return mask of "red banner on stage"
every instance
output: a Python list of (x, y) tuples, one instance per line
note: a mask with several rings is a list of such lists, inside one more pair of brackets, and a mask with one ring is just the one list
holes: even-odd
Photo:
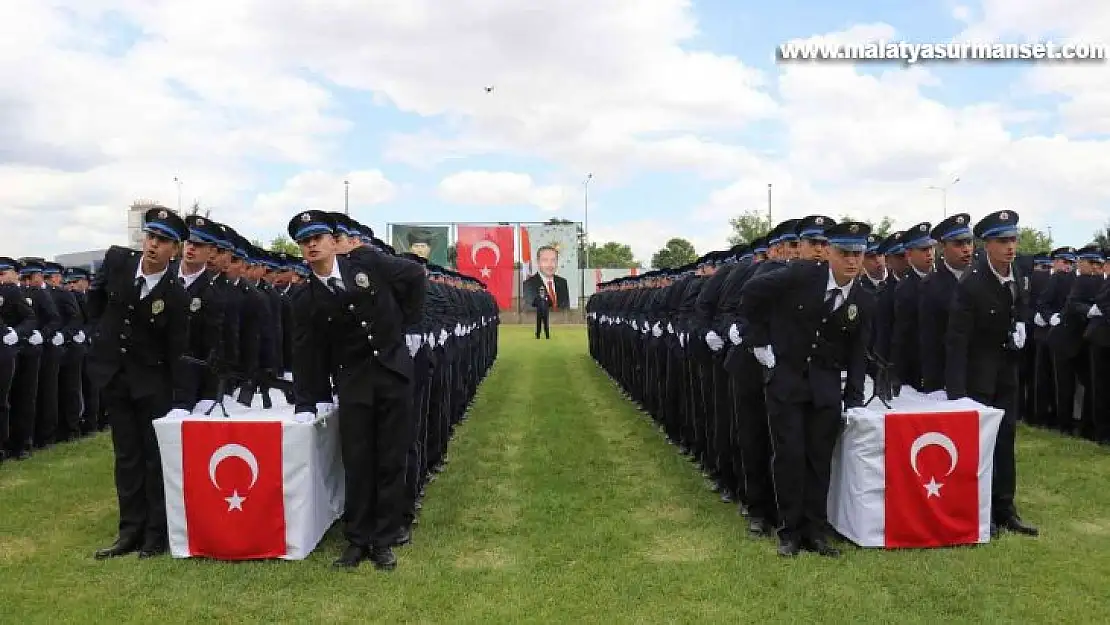
[(456, 263), (459, 273), (476, 278), (483, 282), (494, 297), (501, 310), (511, 309), (512, 304), (514, 252), (514, 232), (512, 226), (458, 226), (457, 254)]
[(980, 480), (989, 480), (990, 473), (979, 471), (980, 422), (977, 411), (889, 415), (885, 422), (885, 541), (887, 547), (928, 547), (975, 543), (979, 540), (980, 516)]

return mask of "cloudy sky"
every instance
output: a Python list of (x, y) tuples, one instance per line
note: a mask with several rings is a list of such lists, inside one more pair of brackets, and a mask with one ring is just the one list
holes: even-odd
[(775, 220), (808, 214), (892, 216), (900, 226), (941, 218), (941, 193), (927, 188), (961, 177), (948, 193), (948, 209), (980, 214), (1004, 208), (1018, 211), (1024, 223), (1052, 230), (1058, 243), (1082, 245), (1110, 215), (1110, 67), (1106, 64), (933, 64), (908, 68), (898, 63), (778, 65), (775, 47), (792, 39), (949, 41), (966, 39), (1088, 41), (1110, 38), (1110, 4), (1104, 0), (856, 1), (622, 0), (216, 0), (4, 0), (0, 13), (0, 255), (49, 255), (125, 242), (126, 208), (137, 197), (177, 206), (179, 176), (185, 206), (196, 200), (248, 236), (268, 239), (283, 231), (291, 214), (308, 206), (342, 211), (346, 178), (352, 214), (383, 233), (388, 222), (582, 220), (584, 177), (588, 171), (591, 239), (626, 241), (643, 261), (670, 236), (685, 236), (701, 251), (725, 246), (728, 218), (749, 209), (765, 210), (767, 183), (772, 183)]

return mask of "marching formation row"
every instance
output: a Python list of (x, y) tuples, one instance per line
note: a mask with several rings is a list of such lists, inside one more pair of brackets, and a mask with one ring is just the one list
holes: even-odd
[[(1106, 379), (1110, 326), (1101, 314), (1110, 306), (1110, 284), (1103, 266), (1104, 252), (1096, 247), (1057, 250), (1025, 268), (1016, 254), (1018, 214), (999, 210), (973, 224), (969, 214), (953, 215), (935, 226), (925, 222), (883, 238), (872, 234), (868, 225), (816, 216), (784, 222), (750, 244), (708, 254), (691, 265), (602, 283), (586, 307), (591, 355), (630, 396), (655, 418), (669, 439), (699, 464), (726, 501), (739, 500), (755, 536), (777, 531), (781, 555), (793, 555), (803, 548), (825, 555), (838, 554), (830, 542), (825, 508), (832, 451), (841, 432), (842, 410), (863, 404), (867, 377), (880, 398), (897, 392), (903, 383), (940, 399), (968, 398), (1005, 411), (995, 447), (990, 528), (1035, 536), (1038, 530), (1021, 519), (1015, 506), (1014, 425), (1024, 410), (1028, 420), (1089, 429), (1101, 440), (1110, 421), (1106, 391), (1095, 382)], [(1086, 402), (1073, 402), (1077, 382), (1086, 392)]]
[[(121, 519), (116, 542), (97, 552), (98, 559), (136, 552), (147, 558), (167, 551), (165, 507), (159, 453), (151, 421), (164, 415), (219, 414), (228, 396), (248, 406), (260, 391), (264, 408), (271, 408), (269, 389), (281, 389), (301, 420), (311, 420), (320, 406), (338, 405), (342, 457), (346, 469), (344, 531), (350, 546), (335, 564), (348, 567), (370, 558), (382, 569), (395, 565), (391, 547), (409, 541), (425, 486), (444, 466), (449, 438), (497, 355), (498, 308), (481, 283), (410, 254), (398, 255), (364, 226), (340, 213), (304, 212), (290, 220), (289, 233), (301, 246), (304, 259), (258, 249), (229, 226), (193, 214), (182, 218), (169, 209), (155, 208), (145, 214), (143, 251), (112, 247), (95, 275), (33, 259), (0, 258), (0, 336), (0, 409), (0, 437), (12, 458), (27, 459), (33, 448), (111, 426)], [(10, 430), (6, 401), (10, 391), (13, 398)]]

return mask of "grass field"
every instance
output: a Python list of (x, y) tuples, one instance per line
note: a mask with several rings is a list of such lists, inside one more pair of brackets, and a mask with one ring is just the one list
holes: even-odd
[(556, 327), (551, 341), (535, 341), (526, 327), (503, 327), (501, 356), (451, 447), (448, 469), (430, 488), (413, 544), (398, 551), (399, 566), (390, 574), (366, 565), (354, 572), (335, 572), (328, 566), (341, 547), (335, 528), (310, 559), (300, 562), (225, 563), (174, 559), (93, 561), (92, 552), (112, 540), (116, 523), (110, 445), (106, 435), (49, 450), (26, 462), (0, 466), (0, 623), (112, 622), (125, 623), (181, 622), (665, 623), (1008, 622), (1096, 623), (1110, 618), (1110, 455), (1093, 445), (1027, 429), (1019, 432), (1019, 504), (1025, 518), (1041, 527), (1041, 538), (1005, 536), (988, 546), (945, 550), (883, 552), (848, 548), (838, 561), (806, 554), (788, 562), (775, 556), (773, 541), (749, 539), (734, 507), (719, 503), (694, 468), (675, 451), (587, 357), (583, 328)]

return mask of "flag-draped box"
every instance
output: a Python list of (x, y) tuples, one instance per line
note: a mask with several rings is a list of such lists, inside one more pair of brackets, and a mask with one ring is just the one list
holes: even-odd
[(846, 426), (834, 452), (828, 502), (829, 522), (839, 533), (859, 546), (897, 548), (939, 547), (989, 542), (993, 451), (1003, 411), (966, 399), (952, 401), (932, 399), (905, 387), (888, 410), (876, 400), (868, 407), (848, 410)]
[(342, 513), (344, 500), (343, 470), (339, 447), (337, 414), (321, 415), (312, 423), (294, 422), (291, 407), (282, 406), (269, 410), (236, 408), (230, 418), (197, 415), (181, 419), (163, 418), (153, 421), (162, 459), (170, 549), (174, 557), (203, 557), (224, 560), (279, 558), (293, 560), (306, 558)]

